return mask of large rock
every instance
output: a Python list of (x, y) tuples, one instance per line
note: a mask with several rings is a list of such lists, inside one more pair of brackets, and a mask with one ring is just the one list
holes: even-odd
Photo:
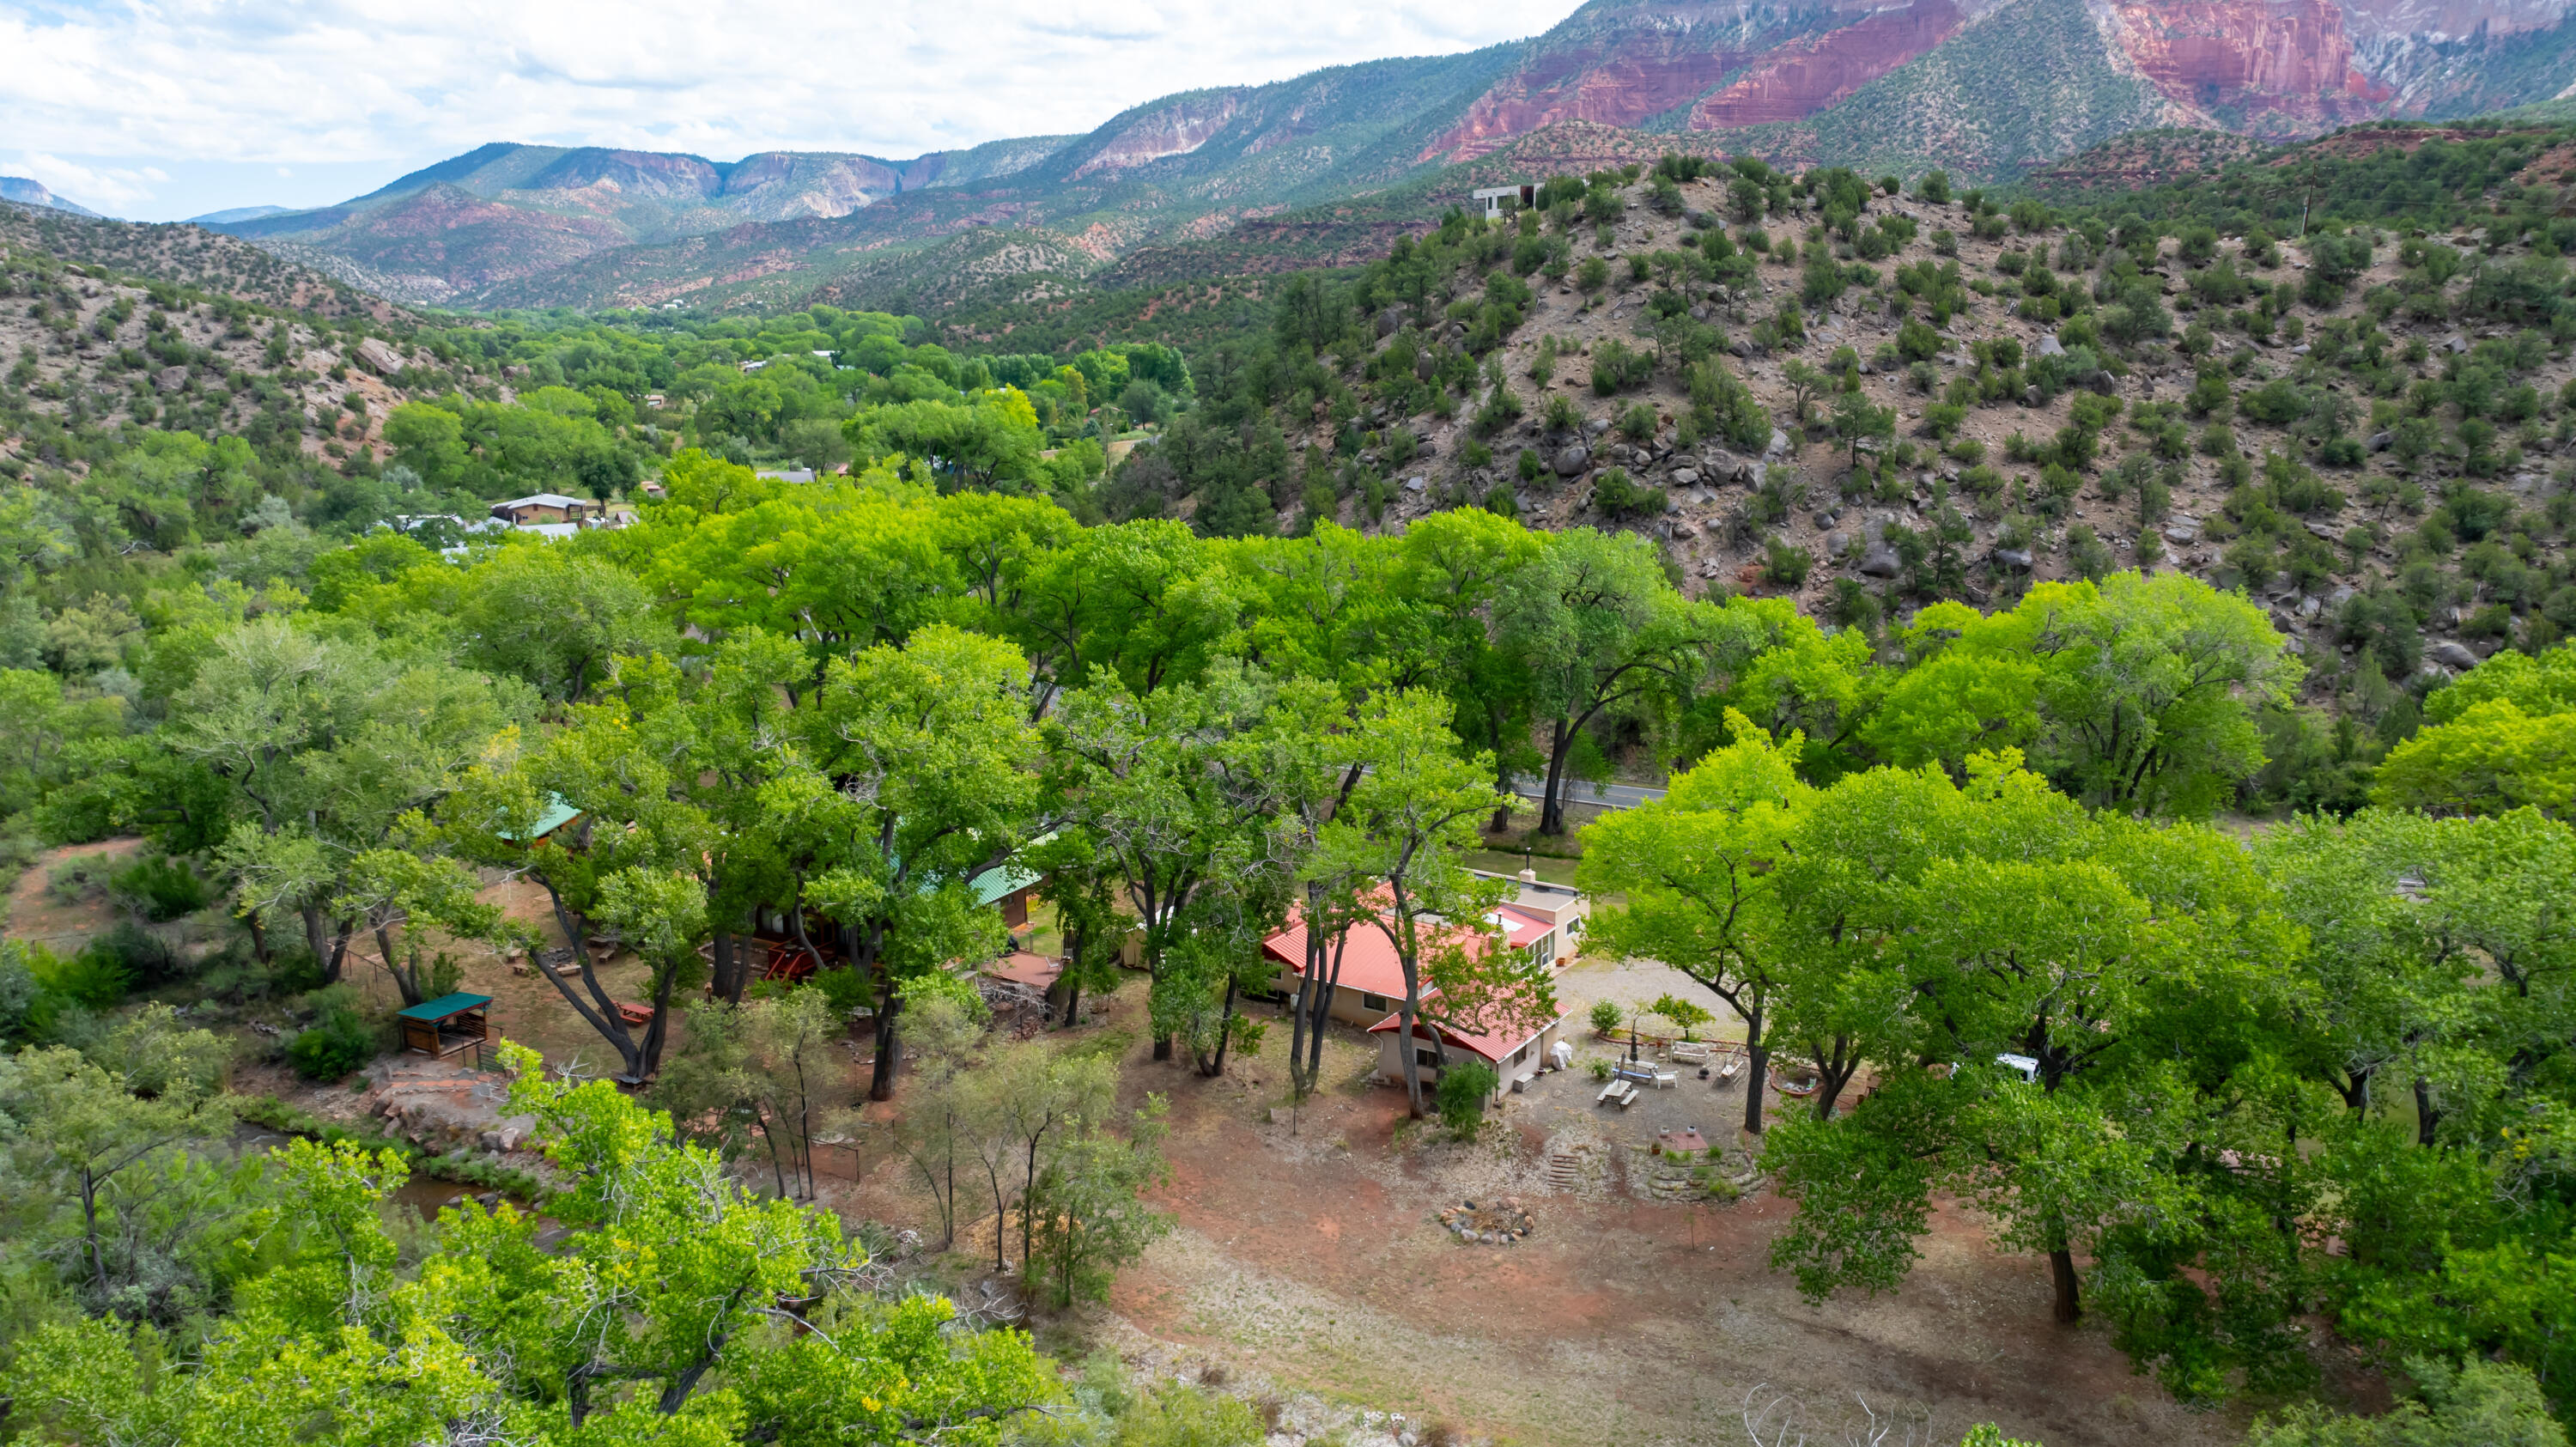
[(1398, 308), (1390, 306), (1381, 310), (1375, 320), (1377, 335), (1381, 338), (1391, 337), (1401, 326), (1401, 313)]
[(2027, 571), (2033, 566), (2033, 556), (2028, 550), (1997, 547), (1991, 551), (1990, 558), (1996, 566), (2017, 571)]
[(189, 379), (189, 369), (183, 365), (173, 365), (162, 369), (155, 374), (154, 383), (157, 390), (164, 393), (173, 393), (185, 388)]
[(1558, 452), (1553, 463), (1554, 469), (1560, 477), (1573, 477), (1579, 475), (1590, 466), (1590, 452), (1580, 443), (1567, 446)]
[(2033, 349), (2035, 355), (2042, 357), (2065, 356), (2065, 349), (2055, 334), (2043, 334), (2036, 342)]
[(2465, 670), (2475, 668), (2480, 660), (2474, 652), (2464, 645), (2454, 640), (2445, 640), (2432, 645), (2428, 651), (2429, 657), (2435, 662), (2452, 669)]
[(1880, 548), (1871, 551), (1859, 565), (1858, 571), (1866, 576), (1887, 579), (1895, 578), (1901, 570), (1899, 560), (1892, 550)]
[(352, 360), (365, 369), (384, 377), (390, 377), (402, 370), (405, 364), (399, 352), (380, 338), (369, 337), (362, 340), (351, 354)]
[(2178, 546), (2193, 546), (2199, 541), (2200, 533), (2197, 525), (2177, 523), (2163, 528), (2164, 537), (2170, 542)]
[(1682, 487), (1695, 487), (1700, 479), (1699, 474), (1694, 468), (1684, 467), (1673, 470), (1671, 479), (1674, 485)]
[(1789, 449), (1789, 439), (1783, 431), (1774, 428), (1767, 443), (1764, 454), (1765, 460), (1785, 456)]

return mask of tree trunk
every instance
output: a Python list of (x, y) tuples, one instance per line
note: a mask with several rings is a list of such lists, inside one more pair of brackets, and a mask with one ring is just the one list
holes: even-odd
[(1067, 981), (1067, 991), (1062, 1020), (1062, 1028), (1072, 1028), (1076, 1023), (1078, 1005), (1081, 994), (1081, 987), (1078, 978)]
[(1749, 1074), (1743, 1128), (1748, 1134), (1759, 1136), (1763, 1130), (1763, 1099), (1767, 1084), (1767, 1069), (1769, 1053), (1766, 1045), (1759, 1043), (1759, 1031), (1749, 1032), (1747, 1070)]
[(1822, 1042), (1810, 1042), (1809, 1054), (1818, 1071), (1819, 1085), (1815, 1101), (1815, 1118), (1820, 1121), (1830, 1121), (1840, 1094), (1857, 1072), (1861, 1061), (1848, 1039), (1836, 1039), (1829, 1047)]
[(1308, 1044), (1309, 1052), (1307, 1071), (1309, 1079), (1320, 1083), (1320, 1060), (1325, 1028), (1330, 1018), (1331, 1004), (1338, 989), (1339, 976), (1347, 946), (1349, 930), (1347, 925), (1334, 939), (1329, 970), (1315, 1004), (1313, 1026)]
[(336, 983), (337, 975), (327, 945), (322, 913), (318, 907), (308, 906), (300, 910), (306, 933), (308, 945), (318, 969), (322, 970), (325, 984)]
[(1310, 885), (1305, 913), (1304, 966), (1291, 1010), (1292, 1034), (1289, 1050), (1292, 1098), (1301, 1099), (1312, 1092), (1315, 1082), (1306, 1062), (1314, 1000), (1321, 988), (1323, 948), (1314, 926), (1316, 886)]
[(679, 971), (676, 965), (666, 963), (659, 973), (653, 1001), (653, 1012), (641, 1049), (641, 1067), (639, 1078), (649, 1077), (657, 1073), (660, 1056), (667, 1038), (667, 1028), (671, 1012), (669, 1003)]
[(881, 970), (878, 1014), (875, 1033), (876, 1055), (868, 1097), (873, 1101), (891, 1100), (898, 1062), (899, 1040), (895, 1017), (898, 1003), (894, 979), (890, 971)]
[(1219, 1078), (1223, 1076), (1231, 1032), (1231, 1024), (1237, 992), (1237, 979), (1230, 973), (1220, 1015), (1219, 1037), (1211, 1064), (1203, 1061), (1202, 1074), (1209, 1078)]
[(81, 1193), (86, 1227), (84, 1240), (86, 1251), (90, 1259), (95, 1284), (103, 1300), (109, 1288), (99, 1241), (98, 1216), (96, 1198), (99, 1184), (85, 1167), (82, 1176)]
[(2414, 1081), (2413, 1090), (2418, 1116), (2418, 1145), (2428, 1147), (2435, 1144), (2436, 1129), (2441, 1113), (2432, 1103), (2430, 1081), (2419, 1075)]
[(714, 993), (727, 1004), (738, 1006), (746, 983), (736, 936), (730, 931), (718, 930), (712, 935), (712, 952), (714, 956), (712, 970)]
[(2366, 1115), (2370, 1105), (2370, 1087), (2372, 1071), (2365, 1069), (2351, 1072), (2346, 1083), (2339, 1083), (2335, 1087), (2349, 1109), (2357, 1115)]
[(2079, 1281), (2070, 1251), (2065, 1245), (2050, 1249), (2049, 1255), (2054, 1291), (2053, 1319), (2060, 1324), (2074, 1324), (2080, 1317)]
[(1424, 1117), (1424, 1101), (1419, 1069), (1418, 1048), (1414, 1034), (1416, 1014), (1412, 1000), (1408, 997), (1400, 1011), (1399, 1037), (1403, 1041), (1401, 1059), (1408, 1102), (1409, 1117), (1418, 1120)]
[(253, 947), (256, 960), (263, 965), (270, 963), (271, 955), (260, 910), (253, 909), (247, 912), (245, 916)]
[(1548, 773), (1543, 790), (1542, 811), (1538, 832), (1550, 836), (1561, 835), (1565, 832), (1563, 794), (1565, 771), (1573, 737), (1569, 721), (1561, 717), (1553, 725)]

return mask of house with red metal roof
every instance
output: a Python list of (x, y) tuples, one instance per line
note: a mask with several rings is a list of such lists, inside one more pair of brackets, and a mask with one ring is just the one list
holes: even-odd
[[(1324, 978), (1334, 984), (1328, 1012), (1332, 1018), (1363, 1029), (1374, 1025), (1403, 1000), (1405, 989), (1401, 960), (1385, 930), (1365, 921), (1324, 942)], [(1531, 963), (1560, 971), (1574, 956), (1564, 943), (1568, 925), (1509, 902), (1486, 917), (1489, 924), (1502, 933), (1506, 946), (1522, 953)], [(1286, 927), (1263, 941), (1263, 955), (1275, 965), (1274, 989), (1293, 996), (1299, 988), (1307, 962), (1307, 930), (1301, 912), (1292, 910)], [(1487, 938), (1470, 931), (1456, 930), (1462, 941)]]
[(1512, 1089), (1515, 1081), (1535, 1074), (1565, 1030), (1569, 1013), (1546, 1014), (1497, 1009), (1480, 1021), (1438, 1023), (1418, 1019), (1409, 1038), (1402, 1032), (1400, 1016), (1389, 1016), (1369, 1029), (1381, 1045), (1376, 1077), (1383, 1084), (1401, 1084), (1404, 1070), (1402, 1051), (1409, 1040), (1426, 1087), (1437, 1083), (1443, 1046), (1453, 1064), (1463, 1058), (1477, 1059), (1495, 1069), (1496, 1097)]

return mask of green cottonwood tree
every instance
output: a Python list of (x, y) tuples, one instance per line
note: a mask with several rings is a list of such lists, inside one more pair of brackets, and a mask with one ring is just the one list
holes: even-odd
[(1603, 816), (1586, 828), (1578, 880), (1591, 894), (1624, 894), (1626, 908), (1602, 912), (1592, 925), (1593, 948), (1657, 960), (1688, 975), (1722, 1000), (1745, 1022), (1751, 1074), (1742, 1125), (1749, 1133), (1763, 1131), (1762, 1096), (1770, 1052), (1773, 997), (1782, 983), (1788, 924), (1778, 890), (1779, 867), (1793, 850), (1814, 791), (1797, 776), (1804, 736), (1794, 733), (1777, 745), (1741, 714), (1729, 713), (1734, 740), (1673, 779), (1663, 799)]

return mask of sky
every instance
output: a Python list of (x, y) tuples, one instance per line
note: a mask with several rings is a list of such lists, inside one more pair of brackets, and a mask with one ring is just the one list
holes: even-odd
[(0, 0), (0, 175), (29, 175), (70, 201), (132, 220), (173, 220), (246, 205), (318, 206), (367, 192), (409, 170), (495, 140), (685, 151), (724, 161), (767, 149), (845, 150), (898, 158), (1013, 136), (1088, 131), (1127, 107), (1186, 88), (1280, 80), (1322, 66), (1390, 56), (1457, 52), (1541, 32), (1572, 10), (1576, 0), (1055, 0), (1035, 5), (994, 0), (781, 0), (753, 7), (688, 0), (123, 0)]

